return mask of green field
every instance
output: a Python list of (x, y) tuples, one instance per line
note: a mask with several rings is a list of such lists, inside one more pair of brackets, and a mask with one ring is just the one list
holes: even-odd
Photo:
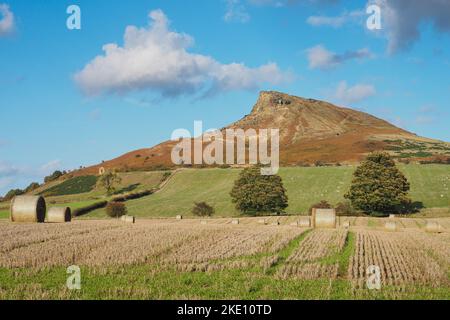
[(41, 195), (46, 196), (52, 196), (71, 195), (83, 193), (88, 193), (94, 189), (97, 181), (97, 176), (82, 176), (80, 177), (76, 177), (65, 181), (42, 192)]
[[(239, 214), (235, 209), (229, 194), (235, 180), (239, 176), (240, 169), (188, 169), (177, 172), (164, 188), (159, 192), (151, 196), (127, 202), (128, 213), (138, 217), (172, 217), (179, 214), (189, 216), (194, 202), (205, 201), (214, 206), (217, 216), (234, 216)], [(279, 169), (288, 193), (289, 203), (287, 214), (305, 214), (311, 205), (321, 200), (326, 200), (333, 204), (343, 201), (343, 196), (349, 188), (355, 167), (344, 166), (340, 167), (296, 167)], [(401, 165), (400, 167), (410, 182), (411, 186), (410, 196), (415, 201), (423, 202), (425, 208), (438, 208), (449, 207), (450, 191), (450, 166), (444, 165)], [(104, 210), (99, 209), (88, 216), (92, 217), (104, 217)]]

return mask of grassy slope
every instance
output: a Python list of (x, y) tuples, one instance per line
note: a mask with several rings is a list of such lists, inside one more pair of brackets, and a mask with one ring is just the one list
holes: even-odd
[[(122, 179), (121, 183), (117, 186), (118, 192), (136, 192), (157, 187), (160, 183), (163, 176), (164, 172), (160, 171), (154, 171), (150, 172), (139, 172), (119, 173), (120, 178)], [(69, 206), (72, 210), (89, 205), (104, 199), (108, 199), (105, 196), (105, 191), (98, 188), (96, 188), (90, 192), (70, 195), (46, 197), (47, 206), (48, 208), (56, 206)], [(0, 203), (0, 219), (4, 219), (9, 218), (9, 202), (7, 203)], [(48, 185), (54, 188), (62, 184), (60, 183), (53, 182)], [(40, 187), (35, 193), (43, 192), (46, 188)], [(133, 185), (132, 189), (128, 188)]]
[[(147, 216), (172, 217), (178, 214), (189, 215), (194, 201), (206, 201), (215, 207), (217, 216), (231, 216), (239, 214), (234, 208), (229, 193), (239, 173), (237, 169), (199, 169), (197, 170), (185, 170), (176, 174), (162, 191), (149, 197), (127, 202), (129, 214), (137, 216)], [(335, 167), (301, 168), (281, 168), (280, 174), (287, 189), (290, 207), (286, 211), (291, 214), (305, 213), (310, 205), (324, 199), (334, 204), (343, 200), (343, 196), (348, 189), (351, 181), (354, 167)], [(443, 165), (408, 165), (400, 167), (411, 183), (411, 196), (414, 201), (422, 201), (426, 207), (449, 207), (450, 167)], [(104, 210), (98, 210), (89, 215), (94, 218), (104, 216)]]

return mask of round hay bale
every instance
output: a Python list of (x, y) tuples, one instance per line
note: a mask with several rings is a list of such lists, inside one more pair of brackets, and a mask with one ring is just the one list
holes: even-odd
[(181, 215), (177, 215), (176, 218), (176, 220), (182, 220), (183, 218), (183, 216)]
[(299, 226), (299, 222), (298, 221), (290, 223), (290, 226), (297, 227)]
[(298, 226), (300, 227), (304, 227), (309, 228), (311, 225), (311, 221), (310, 217), (302, 217), (304, 218), (300, 218), (298, 222)]
[(313, 213), (312, 217), (313, 225), (314, 228), (336, 228), (336, 213), (335, 209), (313, 209)]
[(281, 223), (278, 221), (276, 221), (272, 223), (272, 226), (279, 226)]
[(42, 223), (45, 221), (46, 207), (46, 203), (44, 198), (40, 196), (17, 196), (11, 201), (10, 216), (10, 220), (13, 222)]
[(385, 226), (385, 230), (390, 231), (397, 231), (397, 224), (396, 222), (388, 221), (390, 222), (386, 222)]
[(426, 227), (425, 228), (426, 232), (435, 233), (440, 233), (442, 230), (441, 226), (438, 222), (434, 221), (427, 221)]
[(100, 167), (99, 170), (99, 174), (100, 176), (105, 174), (106, 171), (104, 167)]
[(389, 217), (389, 219), (395, 219), (396, 217), (396, 215), (392, 214), (390, 214)]
[(238, 225), (240, 223), (239, 219), (233, 219), (231, 222), (231, 224)]
[(68, 207), (53, 207), (48, 210), (47, 215), (47, 222), (52, 223), (61, 223), (70, 222), (71, 220), (71, 209)]
[(121, 216), (120, 219), (122, 221), (126, 223), (130, 223), (134, 224), (135, 222), (135, 217), (133, 216), (123, 215), (125, 216)]
[(203, 220), (201, 222), (202, 225), (206, 225), (207, 223), (207, 221)]

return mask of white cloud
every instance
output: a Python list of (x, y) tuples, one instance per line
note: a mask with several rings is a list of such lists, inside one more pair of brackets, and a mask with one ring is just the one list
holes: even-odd
[(347, 13), (343, 13), (342, 15), (338, 16), (331, 17), (329, 16), (309, 16), (306, 22), (311, 25), (314, 26), (330, 26), (336, 28), (338, 28), (342, 26), (346, 23), (356, 20), (356, 19), (361, 17), (365, 14), (364, 13), (363, 11), (357, 10), (358, 11), (354, 11)]
[(353, 86), (349, 87), (346, 81), (341, 81), (338, 85), (333, 96), (337, 99), (345, 103), (356, 103), (376, 94), (376, 90), (373, 85), (365, 84), (357, 84)]
[(450, 32), (450, 1), (446, 0), (409, 0), (406, 5), (404, 0), (373, 0), (369, 3), (379, 5), (381, 9), (383, 28), (387, 34), (388, 40), (388, 52), (392, 54), (400, 51), (409, 49), (416, 40), (420, 39), (420, 32), (419, 28), (422, 23), (431, 23), (437, 31), (444, 32)]
[(169, 30), (169, 22), (162, 10), (156, 10), (149, 13), (150, 23), (147, 28), (138, 28), (134, 26), (128, 26), (125, 31), (123, 48), (114, 43), (103, 46), (104, 54), (96, 57), (79, 72), (75, 76), (75, 81), (86, 94), (93, 95), (104, 93), (124, 93), (137, 90), (148, 90), (159, 93), (163, 96), (176, 96), (201, 92), (205, 90), (210, 94), (232, 90), (252, 89), (257, 88), (265, 83), (276, 84), (289, 79), (289, 74), (281, 71), (275, 63), (269, 63), (257, 68), (250, 68), (241, 63), (222, 64), (209, 56), (187, 52), (195, 41), (189, 35)]
[(240, 0), (226, 0), (227, 9), (226, 12), (224, 16), (224, 20), (227, 22), (238, 22), (245, 23), (249, 21), (250, 20), (250, 16), (247, 12), (245, 6), (241, 4)]
[(349, 60), (356, 59), (371, 58), (375, 56), (368, 49), (364, 48), (354, 51), (349, 51), (345, 53), (341, 54), (337, 54), (333, 52), (328, 50), (322, 45), (317, 45), (317, 46), (310, 48), (306, 50), (309, 63), (309, 67), (312, 69), (329, 69), (334, 68)]
[(38, 172), (44, 175), (47, 175), (52, 173), (57, 170), (60, 170), (62, 165), (60, 160), (58, 159), (54, 160), (53, 160), (45, 164), (44, 164), (40, 167)]
[(6, 35), (12, 32), (14, 28), (14, 15), (10, 10), (9, 6), (6, 4), (1, 4), (0, 2), (0, 36)]

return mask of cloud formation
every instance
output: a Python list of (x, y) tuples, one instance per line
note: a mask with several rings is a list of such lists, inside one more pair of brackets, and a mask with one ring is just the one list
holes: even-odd
[(0, 37), (6, 35), (10, 33), (14, 30), (14, 15), (11, 11), (8, 5), (0, 3)]
[(409, 49), (420, 37), (420, 25), (427, 22), (432, 24), (438, 32), (450, 32), (450, 1), (444, 0), (409, 0), (406, 4), (404, 0), (372, 0), (368, 3), (380, 5), (381, 10), (383, 27), (386, 31), (388, 39), (388, 52), (392, 54)]
[(311, 16), (305, 21), (309, 24), (316, 27), (323, 26), (330, 26), (336, 28), (338, 28), (349, 22), (355, 21), (356, 20), (364, 15), (363, 11), (358, 10), (347, 13), (341, 14), (343, 15), (330, 17), (331, 16)]
[(336, 89), (334, 94), (334, 98), (342, 102), (349, 104), (359, 102), (367, 98), (376, 94), (376, 90), (373, 85), (365, 84), (357, 84), (353, 86), (349, 87), (346, 81), (341, 81), (338, 85)]
[(369, 49), (365, 48), (360, 49), (355, 51), (348, 51), (342, 54), (338, 54), (328, 50), (322, 45), (317, 45), (317, 46), (310, 48), (306, 50), (309, 63), (309, 67), (312, 69), (320, 69), (325, 70), (334, 68), (350, 60), (357, 59), (371, 58), (374, 56)]
[(227, 22), (236, 22), (245, 23), (249, 21), (250, 19), (250, 15), (248, 14), (244, 5), (242, 5), (240, 0), (226, 0), (226, 4), (227, 8), (226, 12), (224, 16), (224, 20)]
[(277, 84), (290, 79), (289, 73), (281, 72), (276, 63), (269, 63), (256, 68), (251, 68), (241, 63), (222, 64), (209, 56), (188, 52), (195, 42), (191, 36), (169, 30), (169, 20), (161, 10), (150, 11), (150, 23), (148, 27), (140, 28), (129, 26), (125, 30), (123, 47), (113, 44), (107, 44), (103, 46), (104, 54), (96, 57), (74, 76), (76, 82), (87, 95), (95, 95), (103, 93), (125, 93), (137, 90), (149, 90), (160, 94), (166, 97), (173, 97), (201, 92), (205, 95), (211, 95), (232, 90), (246, 90), (255, 89), (266, 83)]

